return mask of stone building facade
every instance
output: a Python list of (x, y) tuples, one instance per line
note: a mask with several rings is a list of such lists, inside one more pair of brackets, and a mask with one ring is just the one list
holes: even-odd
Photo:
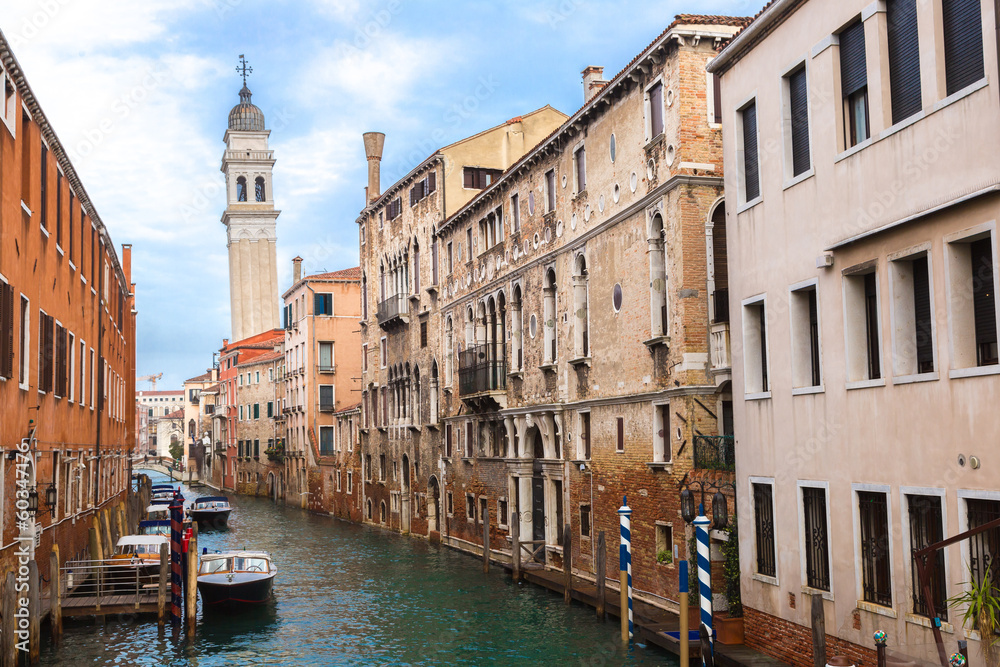
[[(363, 339), (366, 362), (362, 408), (361, 455), (364, 520), (473, 551), (481, 550), (484, 519), (488, 517), (492, 548), (500, 557), (510, 557), (512, 523), (545, 567), (561, 568), (566, 548), (573, 548), (575, 570), (592, 577), (598, 531), (614, 544), (618, 528), (617, 510), (626, 494), (633, 509), (633, 575), (641, 596), (660, 605), (677, 598), (677, 558), (686, 558), (688, 531), (679, 513), (679, 488), (697, 479), (730, 480), (733, 461), (726, 308), (715, 308), (715, 292), (725, 290), (724, 233), (721, 138), (714, 87), (704, 68), (744, 19), (681, 15), (619, 74), (606, 82), (599, 67), (584, 70), (585, 105), (495, 174), (472, 165), (462, 169), (467, 202), (445, 210), (424, 186), (441, 163), (435, 155), (370, 203), (359, 219), (363, 276)], [(617, 570), (617, 549), (608, 549), (607, 566), (612, 578)], [(562, 528), (569, 524), (571, 538), (565, 544)]]
[[(7, 517), (0, 531), (0, 571), (17, 570), (17, 538), (25, 539), (44, 579), (49, 580), (49, 553), (58, 545), (60, 563), (84, 555), (88, 547), (88, 529), (124, 500), (130, 480), (130, 457), (135, 447), (135, 286), (131, 281), (131, 246), (123, 244), (120, 256), (85, 187), (32, 90), (6, 38), (0, 33), (0, 221), (0, 448), (0, 516)], [(16, 521), (16, 492), (25, 482), (38, 493), (40, 512), (25, 522)], [(33, 460), (25, 480), (13, 455), (23, 442)], [(12, 617), (3, 621), (3, 633), (14, 633)], [(55, 491), (55, 506), (45, 506), (49, 487)]]
[(929, 558), (931, 599), (922, 596), (912, 552), (1000, 517), (1000, 474), (988, 463), (1000, 386), (997, 346), (997, 240), (1000, 96), (995, 3), (950, 1), (829, 2), (776, 0), (721, 52), (710, 68), (722, 78), (733, 347), (733, 378), (738, 457), (742, 582), (748, 645), (794, 665), (811, 665), (811, 596), (820, 596), (830, 654), (848, 655), (854, 664), (876, 664), (871, 638), (875, 629), (887, 632), (889, 649), (922, 664), (939, 664), (932, 619), (939, 618), (946, 655), (967, 639), (970, 664), (986, 664), (979, 634), (946, 599), (968, 590), (966, 582), (1000, 577), (1000, 529), (962, 540)]
[(283, 372), (284, 364), (284, 342), (258, 356), (254, 356), (237, 365), (237, 409), (236, 492), (250, 495), (266, 495), (275, 485), (275, 478), (283, 474), (282, 457), (279, 453), (283, 448), (285, 422), (282, 411), (284, 392)]

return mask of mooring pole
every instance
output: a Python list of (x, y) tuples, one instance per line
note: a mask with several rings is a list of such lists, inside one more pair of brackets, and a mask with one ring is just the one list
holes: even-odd
[(171, 518), (171, 623), (173, 627), (179, 628), (181, 624), (183, 599), (181, 590), (182, 582), (182, 557), (183, 503), (179, 496), (175, 496), (169, 507)]
[(689, 603), (688, 599), (689, 593), (689, 585), (688, 560), (680, 560), (678, 569), (679, 583), (679, 631), (680, 653), (680, 664), (684, 667), (689, 667)]
[(489, 509), (488, 504), (482, 517), (483, 527), (483, 571), (485, 574), (489, 574), (490, 560), (490, 545), (489, 522)]
[(192, 536), (188, 543), (187, 562), (187, 576), (185, 592), (186, 607), (185, 612), (187, 623), (187, 633), (189, 638), (195, 637), (196, 622), (197, 578), (198, 547), (197, 522), (192, 522)]
[(519, 517), (519, 513), (512, 513), (510, 526), (511, 532), (512, 560), (512, 578), (515, 583), (520, 582), (521, 574), (521, 554)]
[(572, 548), (571, 527), (569, 523), (566, 523), (563, 530), (563, 554), (564, 576), (564, 601), (568, 606), (572, 601)]
[(158, 625), (162, 629), (166, 621), (166, 607), (168, 576), (170, 569), (170, 562), (169, 549), (167, 544), (161, 544), (160, 549), (160, 570), (159, 574), (157, 598), (158, 618)]
[(61, 605), (62, 597), (61, 582), (59, 564), (59, 548), (57, 544), (54, 544), (50, 553), (49, 574), (50, 584), (50, 626), (53, 643), (59, 641), (62, 631), (62, 609)]
[(700, 625), (704, 626), (707, 638), (708, 656), (703, 650), (702, 661), (703, 666), (713, 664), (714, 640), (713, 631), (710, 561), (709, 527), (711, 523), (704, 513), (704, 506), (700, 503), (698, 515), (693, 522), (696, 530), (698, 573), (700, 601)]
[(618, 511), (620, 518), (620, 532), (621, 536), (620, 549), (620, 600), (621, 634), (622, 641), (627, 643), (633, 635), (631, 561), (631, 544), (630, 525), (631, 509), (627, 504), (627, 495), (623, 499), (623, 505)]
[(603, 623), (606, 619), (606, 553), (605, 534), (603, 530), (598, 532), (596, 559), (596, 614), (598, 619)]

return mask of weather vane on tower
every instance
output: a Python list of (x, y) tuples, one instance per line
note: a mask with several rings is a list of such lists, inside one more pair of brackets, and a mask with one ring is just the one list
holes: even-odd
[(252, 68), (247, 62), (243, 53), (239, 57), (241, 62), (239, 66), (237, 66), (236, 71), (242, 75), (243, 79), (244, 86), (246, 86), (247, 76), (253, 72)]

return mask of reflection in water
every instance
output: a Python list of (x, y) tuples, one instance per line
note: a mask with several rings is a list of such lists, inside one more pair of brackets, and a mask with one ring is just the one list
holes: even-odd
[[(269, 605), (200, 616), (196, 639), (191, 644), (169, 631), (161, 634), (153, 617), (111, 617), (105, 622), (68, 620), (63, 640), (58, 647), (47, 646), (47, 633), (43, 640), (43, 664), (190, 665), (201, 667), (221, 665), (530, 665), (534, 664), (613, 665), (677, 664), (674, 658), (653, 648), (624, 650), (617, 637), (617, 623), (597, 624), (592, 610), (577, 605), (567, 608), (560, 597), (529, 585), (516, 586), (497, 568), (486, 577), (477, 560), (436, 545), (272, 504), (269, 500), (235, 497), (228, 530), (199, 532), (199, 545), (212, 551), (245, 548), (270, 552), (279, 571), (274, 583), (274, 599)], [(188, 501), (204, 493), (184, 488)]]

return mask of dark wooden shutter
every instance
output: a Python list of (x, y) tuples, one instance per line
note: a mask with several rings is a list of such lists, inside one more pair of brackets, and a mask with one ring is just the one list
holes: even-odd
[(13, 341), (14, 325), (14, 294), (12, 286), (8, 284), (0, 284), (0, 376), (8, 379), (12, 379), (14, 347)]
[(722, 122), (722, 111), (721, 88), (721, 77), (717, 74), (713, 74), (713, 86), (714, 118), (714, 122), (718, 124)]
[(934, 368), (933, 361), (933, 345), (929, 288), (928, 264), (926, 256), (916, 259), (912, 261), (915, 324), (917, 373), (933, 372)]
[(745, 193), (745, 201), (751, 201), (757, 198), (760, 193), (758, 156), (757, 143), (757, 125), (755, 101), (742, 110), (743, 132)]
[(808, 112), (808, 98), (806, 70), (804, 66), (789, 76), (789, 98), (790, 104), (793, 175), (796, 176), (807, 171), (810, 166), (810, 158)]
[(998, 363), (997, 346), (996, 307), (995, 303), (992, 249), (990, 239), (986, 238), (970, 244), (975, 335), (977, 351), (977, 366), (994, 365)]
[(411, 207), (415, 205), (419, 200), (418, 194), (418, 190), (423, 184), (419, 183), (410, 189), (410, 194), (409, 198)]
[(947, 93), (949, 95), (985, 77), (981, 9), (980, 0), (942, 0), (942, 7)]
[(463, 172), (463, 186), (466, 188), (473, 188), (475, 187), (474, 183), (475, 173), (473, 169), (466, 167)]
[(868, 374), (868, 379), (876, 379), (881, 378), (880, 359), (880, 343), (878, 323), (879, 312), (878, 308), (876, 275), (874, 272), (864, 275), (864, 285), (866, 316), (866, 327)]
[(436, 172), (431, 172), (427, 178), (427, 194), (433, 193), (436, 189)]
[(617, 417), (617, 451), (624, 451), (624, 417)]
[(864, 30), (864, 24), (859, 20), (841, 32), (839, 36), (841, 68), (841, 77), (842, 94), (845, 98), (867, 86), (867, 77)]
[(887, 4), (888, 48), (892, 121), (895, 124), (919, 112), (922, 108), (916, 0), (889, 0)]

